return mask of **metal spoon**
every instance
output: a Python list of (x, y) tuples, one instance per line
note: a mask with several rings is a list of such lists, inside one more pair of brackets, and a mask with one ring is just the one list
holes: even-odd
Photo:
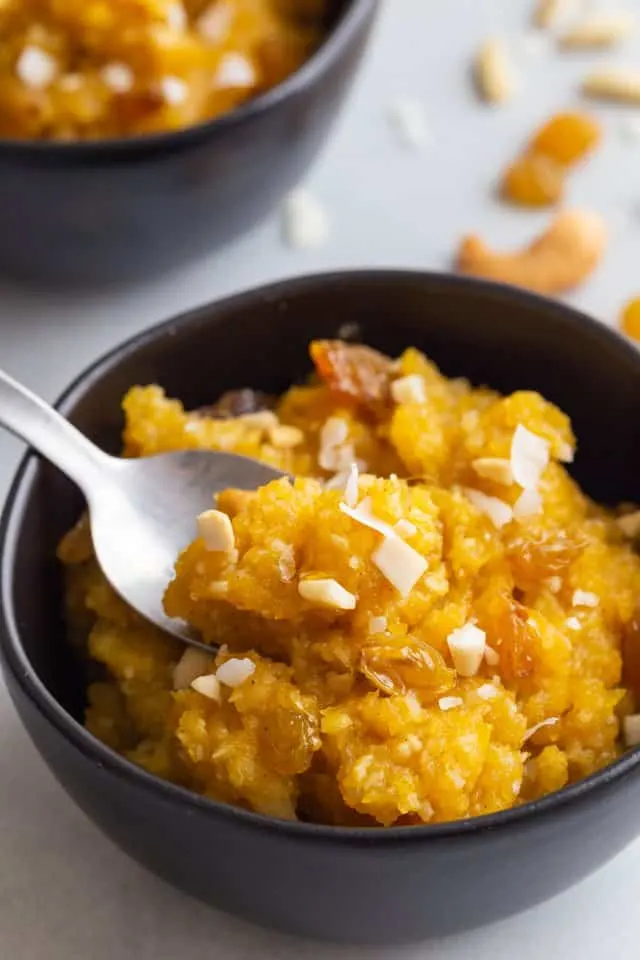
[(78, 485), (88, 502), (93, 543), (97, 559), (107, 579), (119, 595), (140, 614), (160, 628), (193, 645), (202, 646), (186, 623), (167, 617), (162, 607), (162, 598), (179, 552), (195, 537), (197, 514), (213, 506), (212, 495), (228, 487), (252, 490), (284, 475), (278, 471), (243, 456), (207, 451), (193, 450), (133, 459), (121, 459), (105, 454), (52, 408), (0, 370), (0, 424), (27, 442)]

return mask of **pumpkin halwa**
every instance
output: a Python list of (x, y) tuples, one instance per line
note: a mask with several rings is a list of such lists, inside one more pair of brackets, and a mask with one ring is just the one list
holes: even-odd
[(70, 140), (121, 137), (175, 130), (216, 117), (279, 83), (298, 69), (321, 43), (328, 0), (0, 0), (0, 136), (25, 139)]
[(416, 824), (451, 820), (503, 810), (555, 791), (613, 761), (621, 753), (621, 726), (630, 740), (639, 732), (634, 689), (640, 693), (640, 625), (635, 604), (640, 592), (640, 563), (621, 518), (592, 503), (565, 471), (577, 445), (567, 416), (533, 391), (505, 397), (461, 379), (448, 380), (416, 349), (408, 349), (396, 362), (366, 347), (322, 340), (310, 346), (317, 376), (276, 401), (249, 391), (234, 392), (212, 407), (187, 412), (157, 386), (133, 387), (125, 398), (124, 454), (138, 457), (187, 447), (232, 451), (262, 459), (290, 475), (253, 492), (226, 490), (198, 520), (199, 536), (180, 556), (165, 601), (168, 614), (188, 620), (217, 651), (190, 650), (141, 619), (114, 594), (95, 564), (86, 520), (65, 537), (59, 552), (68, 573), (67, 607), (74, 636), (88, 636), (88, 654), (104, 674), (89, 686), (86, 725), (100, 740), (150, 772), (201, 794), (272, 816), (341, 825)]

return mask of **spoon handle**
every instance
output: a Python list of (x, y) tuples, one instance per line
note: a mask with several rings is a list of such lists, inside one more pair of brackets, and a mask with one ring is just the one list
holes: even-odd
[(0, 424), (29, 444), (70, 478), (87, 494), (95, 482), (104, 477), (112, 459), (92, 443), (49, 405), (0, 369)]

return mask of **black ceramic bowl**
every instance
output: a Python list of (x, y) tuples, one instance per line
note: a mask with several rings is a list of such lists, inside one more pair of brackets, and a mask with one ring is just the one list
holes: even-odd
[[(55, 543), (82, 509), (79, 494), (68, 482), (30, 455), (21, 465), (3, 516), (0, 557), (0, 646), (11, 696), (35, 744), (67, 792), (121, 848), (162, 877), (211, 904), (281, 930), (342, 941), (388, 943), (446, 934), (499, 919), (551, 897), (609, 860), (640, 832), (640, 752), (630, 753), (604, 771), (557, 794), (511, 811), (451, 824), (381, 830), (345, 829), (277, 821), (212, 802), (154, 778), (110, 751), (81, 727), (83, 686), (64, 639), (60, 574), (54, 558)], [(129, 385), (155, 381), (193, 407), (209, 403), (223, 390), (248, 385), (277, 393), (309, 370), (307, 348), (310, 338), (335, 336), (343, 322), (359, 324), (363, 340), (394, 355), (410, 344), (424, 349), (450, 375), (464, 375), (500, 389), (535, 388), (560, 405), (573, 416), (581, 446), (574, 473), (592, 495), (608, 502), (637, 498), (640, 488), (640, 354), (615, 334), (566, 307), (511, 289), (455, 277), (399, 272), (361, 272), (293, 280), (207, 306), (135, 337), (87, 370), (66, 393), (59, 408), (104, 448), (117, 452), (121, 427), (120, 398)]]
[(221, 118), (181, 131), (145, 137), (91, 142), (55, 143), (0, 140), (0, 274), (41, 281), (99, 283), (133, 279), (162, 272), (217, 248), (263, 218), (306, 171), (332, 127), (361, 57), (379, 0), (331, 0), (327, 38), (320, 49), (300, 70), (277, 87)]

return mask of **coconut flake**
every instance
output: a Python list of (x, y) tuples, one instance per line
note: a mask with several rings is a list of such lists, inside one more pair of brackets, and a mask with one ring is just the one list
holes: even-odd
[(381, 546), (377, 549), (372, 558), (373, 562), (387, 580), (404, 597), (408, 596), (418, 581), (426, 572), (428, 565), (426, 559), (406, 543), (395, 536), (385, 538)]
[(550, 448), (548, 442), (519, 424), (514, 433), (511, 449), (511, 466), (514, 480), (525, 490), (531, 490), (537, 488), (543, 472), (550, 460)]
[(370, 616), (368, 626), (370, 635), (377, 635), (385, 633), (387, 629), (387, 618), (384, 616)]
[(212, 674), (208, 674), (203, 676), (193, 679), (190, 685), (192, 689), (209, 699), (220, 703), (220, 683), (216, 675)]
[(359, 471), (357, 463), (352, 463), (344, 488), (344, 502), (348, 507), (353, 508), (357, 505), (359, 494)]
[(576, 631), (580, 630), (582, 626), (580, 620), (576, 617), (569, 617), (565, 622), (566, 627), (571, 630)]
[(220, 665), (217, 670), (216, 675), (217, 680), (222, 684), (234, 688), (241, 684), (254, 674), (256, 668), (254, 662), (248, 658), (231, 658)]
[(475, 692), (480, 699), (485, 701), (494, 699), (498, 696), (499, 690), (493, 683), (486, 683), (479, 686)]
[(428, 140), (428, 131), (424, 107), (420, 101), (411, 97), (400, 97), (389, 106), (389, 120), (396, 132), (400, 140), (404, 145), (415, 148), (423, 147)]
[(464, 702), (462, 698), (454, 696), (446, 696), (441, 698), (437, 701), (439, 706), (442, 711), (448, 711), (462, 706)]
[(559, 722), (559, 718), (553, 717), (541, 721), (526, 731), (522, 742), (525, 742), (536, 734), (539, 730), (549, 726), (553, 726)]
[(487, 479), (506, 486), (510, 486), (514, 482), (512, 469), (510, 461), (506, 459), (489, 457), (487, 458), (479, 458), (472, 461), (472, 466), (477, 475), (482, 478)]
[(481, 667), (486, 647), (486, 636), (485, 632), (472, 623), (468, 623), (462, 627), (451, 632), (447, 638), (448, 647), (452, 657), (455, 669), (460, 676), (467, 677), (475, 676)]
[(290, 192), (283, 203), (283, 229), (285, 241), (291, 248), (299, 250), (308, 250), (321, 248), (327, 243), (330, 233), (329, 219), (326, 211), (317, 199), (307, 190), (303, 188), (297, 188)]
[(173, 671), (173, 690), (179, 690), (188, 689), (194, 680), (206, 673), (213, 660), (213, 653), (208, 653), (196, 647), (186, 647), (181, 658), (176, 664)]
[(372, 511), (372, 502), (370, 497), (366, 497), (354, 508), (349, 507), (346, 503), (341, 503), (339, 507), (341, 511), (355, 521), (389, 539), (397, 538), (395, 529), (389, 524), (375, 517)]
[(300, 581), (298, 588), (299, 595), (304, 599), (313, 604), (339, 610), (349, 611), (355, 609), (357, 601), (357, 597), (346, 589), (333, 578), (309, 579)]
[(497, 498), (489, 496), (479, 491), (468, 488), (464, 488), (464, 493), (474, 506), (482, 513), (489, 517), (495, 526), (499, 529), (503, 527), (513, 519), (513, 512), (511, 507), (503, 501)]
[(256, 72), (251, 62), (242, 54), (235, 52), (229, 52), (222, 57), (214, 78), (214, 84), (219, 89), (235, 88), (240, 89), (254, 86), (257, 81)]
[(37, 46), (26, 46), (16, 61), (16, 74), (21, 81), (26, 86), (34, 90), (46, 89), (56, 78), (58, 71), (58, 66), (56, 61), (49, 53)]
[(538, 491), (534, 489), (525, 489), (519, 497), (513, 508), (513, 517), (520, 520), (539, 515), (542, 511), (543, 503), (542, 498)]

